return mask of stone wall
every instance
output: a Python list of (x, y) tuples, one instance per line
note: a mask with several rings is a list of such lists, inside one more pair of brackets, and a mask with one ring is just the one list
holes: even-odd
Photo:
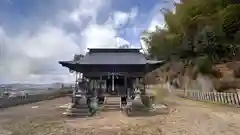
[(60, 97), (65, 96), (67, 95), (68, 91), (64, 90), (64, 91), (59, 90), (61, 91), (57, 91), (53, 93), (45, 94), (23, 96), (13, 97), (8, 97), (0, 98), (0, 108), (6, 108), (15, 106), (25, 104), (37, 102), (45, 100), (48, 100)]

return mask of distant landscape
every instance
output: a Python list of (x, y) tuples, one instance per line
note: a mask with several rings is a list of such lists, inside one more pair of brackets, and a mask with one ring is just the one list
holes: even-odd
[(11, 84), (0, 84), (0, 92), (6, 91), (10, 93), (10, 95), (15, 96), (19, 96), (23, 94), (24, 93), (28, 93), (28, 95), (32, 95), (46, 93), (53, 92), (57, 90), (58, 90), (63, 87), (69, 88), (73, 85), (71, 83), (67, 84), (60, 83), (44, 84), (24, 84), (18, 83), (15, 83)]

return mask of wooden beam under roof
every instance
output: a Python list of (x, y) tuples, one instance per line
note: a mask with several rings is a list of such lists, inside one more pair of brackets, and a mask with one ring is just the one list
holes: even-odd
[[(116, 75), (130, 77), (143, 77), (144, 75), (144, 73), (142, 72), (135, 72), (131, 73), (127, 72), (115, 72), (117, 73), (113, 73)], [(102, 76), (111, 76), (111, 72), (87, 72), (89, 73), (84, 73), (84, 76), (87, 77), (99, 77), (100, 78)]]

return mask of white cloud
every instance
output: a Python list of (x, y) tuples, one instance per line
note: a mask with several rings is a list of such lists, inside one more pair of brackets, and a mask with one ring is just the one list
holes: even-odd
[(161, 14), (157, 15), (152, 19), (152, 21), (150, 23), (149, 27), (148, 28), (149, 31), (155, 31), (156, 29), (156, 27), (163, 28), (161, 29), (165, 28), (165, 23)]
[(131, 45), (130, 42), (122, 38), (118, 37), (116, 37), (116, 41), (117, 47), (120, 47), (122, 45), (128, 45), (131, 49), (133, 47), (132, 43)]
[(135, 8), (132, 8), (130, 12), (127, 12), (117, 11), (113, 13), (113, 20), (110, 16), (108, 23), (109, 23), (109, 20), (111, 24), (112, 22), (114, 26), (116, 28), (118, 28), (122, 26), (127, 25), (127, 24), (135, 19), (138, 13), (138, 8), (134, 7)]
[(135, 7), (131, 9), (130, 14), (130, 19), (133, 19), (131, 20), (135, 19), (135, 18), (138, 14), (138, 7)]
[[(150, 19), (149, 24), (147, 28), (147, 31), (152, 32), (156, 30), (156, 26), (157, 27), (164, 29), (166, 28), (165, 25), (164, 17), (162, 13), (161, 11), (160, 13), (160, 9), (165, 8), (172, 10), (174, 10), (174, 6), (173, 3), (178, 1), (180, 0), (166, 0), (168, 1), (163, 1), (159, 4), (156, 5), (153, 9), (151, 13), (149, 13), (149, 18), (150, 16), (149, 21)], [(142, 40), (140, 40), (140, 43), (145, 52), (147, 52), (147, 47), (146, 43)], [(142, 37), (146, 37), (149, 35), (142, 35)]]
[(127, 13), (128, 12), (124, 12), (118, 11), (114, 12), (112, 16), (109, 16), (109, 17), (105, 24), (100, 25), (98, 24), (93, 23), (89, 25), (88, 26), (82, 33), (83, 39), (82, 44), (84, 44), (88, 47), (86, 48), (111, 48), (118, 47), (122, 45), (126, 45), (126, 44), (130, 46), (130, 43), (124, 39), (120, 37), (118, 37), (118, 31), (114, 28), (118, 28), (128, 23), (128, 21), (132, 21), (137, 15), (138, 11), (137, 8), (132, 8), (131, 12)]
[(150, 31), (154, 31), (156, 30), (156, 26), (160, 27), (161, 28), (166, 28), (165, 25), (164, 16), (162, 12), (160, 12), (160, 9), (168, 9), (172, 11), (176, 10), (175, 9), (174, 3), (178, 3), (181, 1), (179, 0), (168, 0), (164, 1), (160, 2), (162, 3), (157, 4), (150, 14), (151, 18), (150, 20), (151, 20), (149, 24), (148, 29)]
[(114, 21), (114, 25), (117, 27), (121, 25), (122, 25), (126, 24), (129, 18), (129, 14), (125, 12), (122, 12), (118, 11), (113, 14)]
[(94, 25), (89, 25), (82, 34), (83, 36), (84, 41), (82, 41), (86, 44), (87, 48), (93, 48), (110, 47), (114, 47), (116, 32), (111, 26), (112, 25), (102, 25), (92, 24)]
[[(0, 83), (18, 82), (25, 83), (40, 83), (63, 82), (73, 82), (74, 78), (69, 72), (67, 68), (61, 67), (57, 62), (61, 60), (71, 60), (75, 53), (81, 53), (85, 52), (87, 47), (97, 48), (102, 47), (117, 47), (121, 45), (130, 44), (129, 42), (124, 39), (117, 36), (117, 32), (115, 28), (116, 25), (125, 25), (129, 20), (133, 20), (138, 14), (138, 9), (134, 8), (128, 13), (118, 11), (108, 18), (113, 20), (101, 25), (96, 23), (96, 19), (100, 10), (110, 5), (110, 0), (80, 0), (78, 6), (68, 13), (64, 11), (56, 15), (57, 18), (60, 24), (69, 23), (78, 26), (79, 33), (68, 33), (61, 27), (51, 24), (51, 22), (55, 20), (49, 20), (49, 24), (44, 24), (33, 33), (30, 28), (23, 31), (15, 36), (9, 35), (7, 31), (0, 26)], [(91, 20), (84, 29), (80, 29), (85, 20), (90, 18)]]
[(148, 27), (148, 31), (154, 31), (156, 30), (156, 26), (162, 28), (164, 28), (165, 24), (164, 17), (162, 13), (159, 9), (166, 8), (162, 5), (166, 4), (170, 4), (168, 3), (164, 3), (162, 4), (156, 5), (151, 14), (151, 20)]
[(76, 48), (78, 51), (79, 49), (73, 40), (71, 36), (65, 33), (64, 32), (62, 29), (57, 28), (53, 26), (48, 26), (41, 28), (36, 35), (32, 37), (28, 36), (23, 37), (22, 36), (20, 40), (25, 42), (24, 44), (22, 43), (24, 53), (29, 57), (34, 58), (40, 58), (59, 57), (63, 57), (61, 56), (65, 53), (69, 54), (75, 52), (76, 52)]
[(119, 37), (115, 37), (117, 36), (117, 32), (113, 29), (112, 25), (105, 25), (107, 24), (102, 25), (92, 24), (94, 25), (89, 25), (82, 34), (84, 40), (83, 41), (83, 45), (84, 43), (87, 47), (88, 48), (110, 48), (119, 47), (120, 45), (129, 44), (130, 44), (129, 42)]
[(51, 75), (50, 67), (51, 68), (59, 73), (57, 74), (53, 74), (51, 78), (59, 78), (60, 81), (65, 79), (60, 77), (64, 74), (69, 74), (67, 70), (63, 70), (58, 63), (59, 60), (64, 60), (71, 59), (74, 53), (78, 53), (80, 49), (77, 44), (73, 43), (72, 37), (67, 34), (62, 30), (53, 26), (44, 26), (38, 30), (36, 33), (32, 35), (26, 31), (25, 34), (16, 36), (17, 37), (11, 37), (5, 34), (2, 28), (1, 30), (1, 42), (0, 46), (1, 51), (0, 64), (0, 77), (1, 75), (0, 81), (6, 82), (13, 81), (21, 82), (34, 79), (31, 77), (36, 73), (40, 80), (44, 76), (40, 75), (48, 71)]
[[(30, 29), (23, 32), (14, 37), (7, 35), (5, 31), (0, 27), (0, 83), (9, 82), (47, 83), (56, 82), (73, 82), (74, 78), (73, 76), (69, 74), (68, 69), (60, 66), (57, 61), (64, 60), (71, 60), (75, 53), (83, 53), (85, 48), (86, 48), (85, 44), (77, 45), (76, 40), (80, 40), (80, 33), (76, 34), (67, 33), (63, 28), (52, 25), (45, 25), (40, 27), (38, 31), (33, 34)], [(108, 0), (80, 0), (78, 7), (74, 9), (70, 12), (62, 12), (56, 15), (61, 23), (69, 23), (81, 26), (85, 19), (90, 18), (91, 20), (89, 28), (93, 30), (93, 31), (86, 30), (88, 34), (86, 34), (86, 41), (87, 43), (95, 45), (95, 43), (91, 43), (90, 37), (95, 38), (96, 36), (94, 32), (100, 32), (93, 27), (96, 22), (96, 18), (100, 9), (109, 4)], [(96, 27), (104, 31), (106, 35), (115, 35), (113, 29), (109, 29), (105, 27)], [(99, 39), (99, 42), (105, 42), (109, 38)]]
[(69, 15), (69, 19), (74, 22), (78, 23), (82, 24), (81, 23), (84, 18), (91, 17), (93, 23), (96, 23), (96, 18), (98, 14), (98, 11), (103, 8), (107, 6), (109, 6), (110, 2), (109, 0), (80, 0), (78, 7), (79, 8), (74, 9)]

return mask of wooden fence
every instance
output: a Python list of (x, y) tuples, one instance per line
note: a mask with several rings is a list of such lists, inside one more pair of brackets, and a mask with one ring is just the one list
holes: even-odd
[(240, 102), (239, 93), (235, 92), (228, 93), (224, 92), (210, 92), (194, 91), (190, 91), (190, 90), (185, 92), (182, 90), (176, 90), (174, 93), (179, 96), (194, 100), (204, 101), (208, 101), (216, 103), (225, 104), (236, 106), (240, 107)]

